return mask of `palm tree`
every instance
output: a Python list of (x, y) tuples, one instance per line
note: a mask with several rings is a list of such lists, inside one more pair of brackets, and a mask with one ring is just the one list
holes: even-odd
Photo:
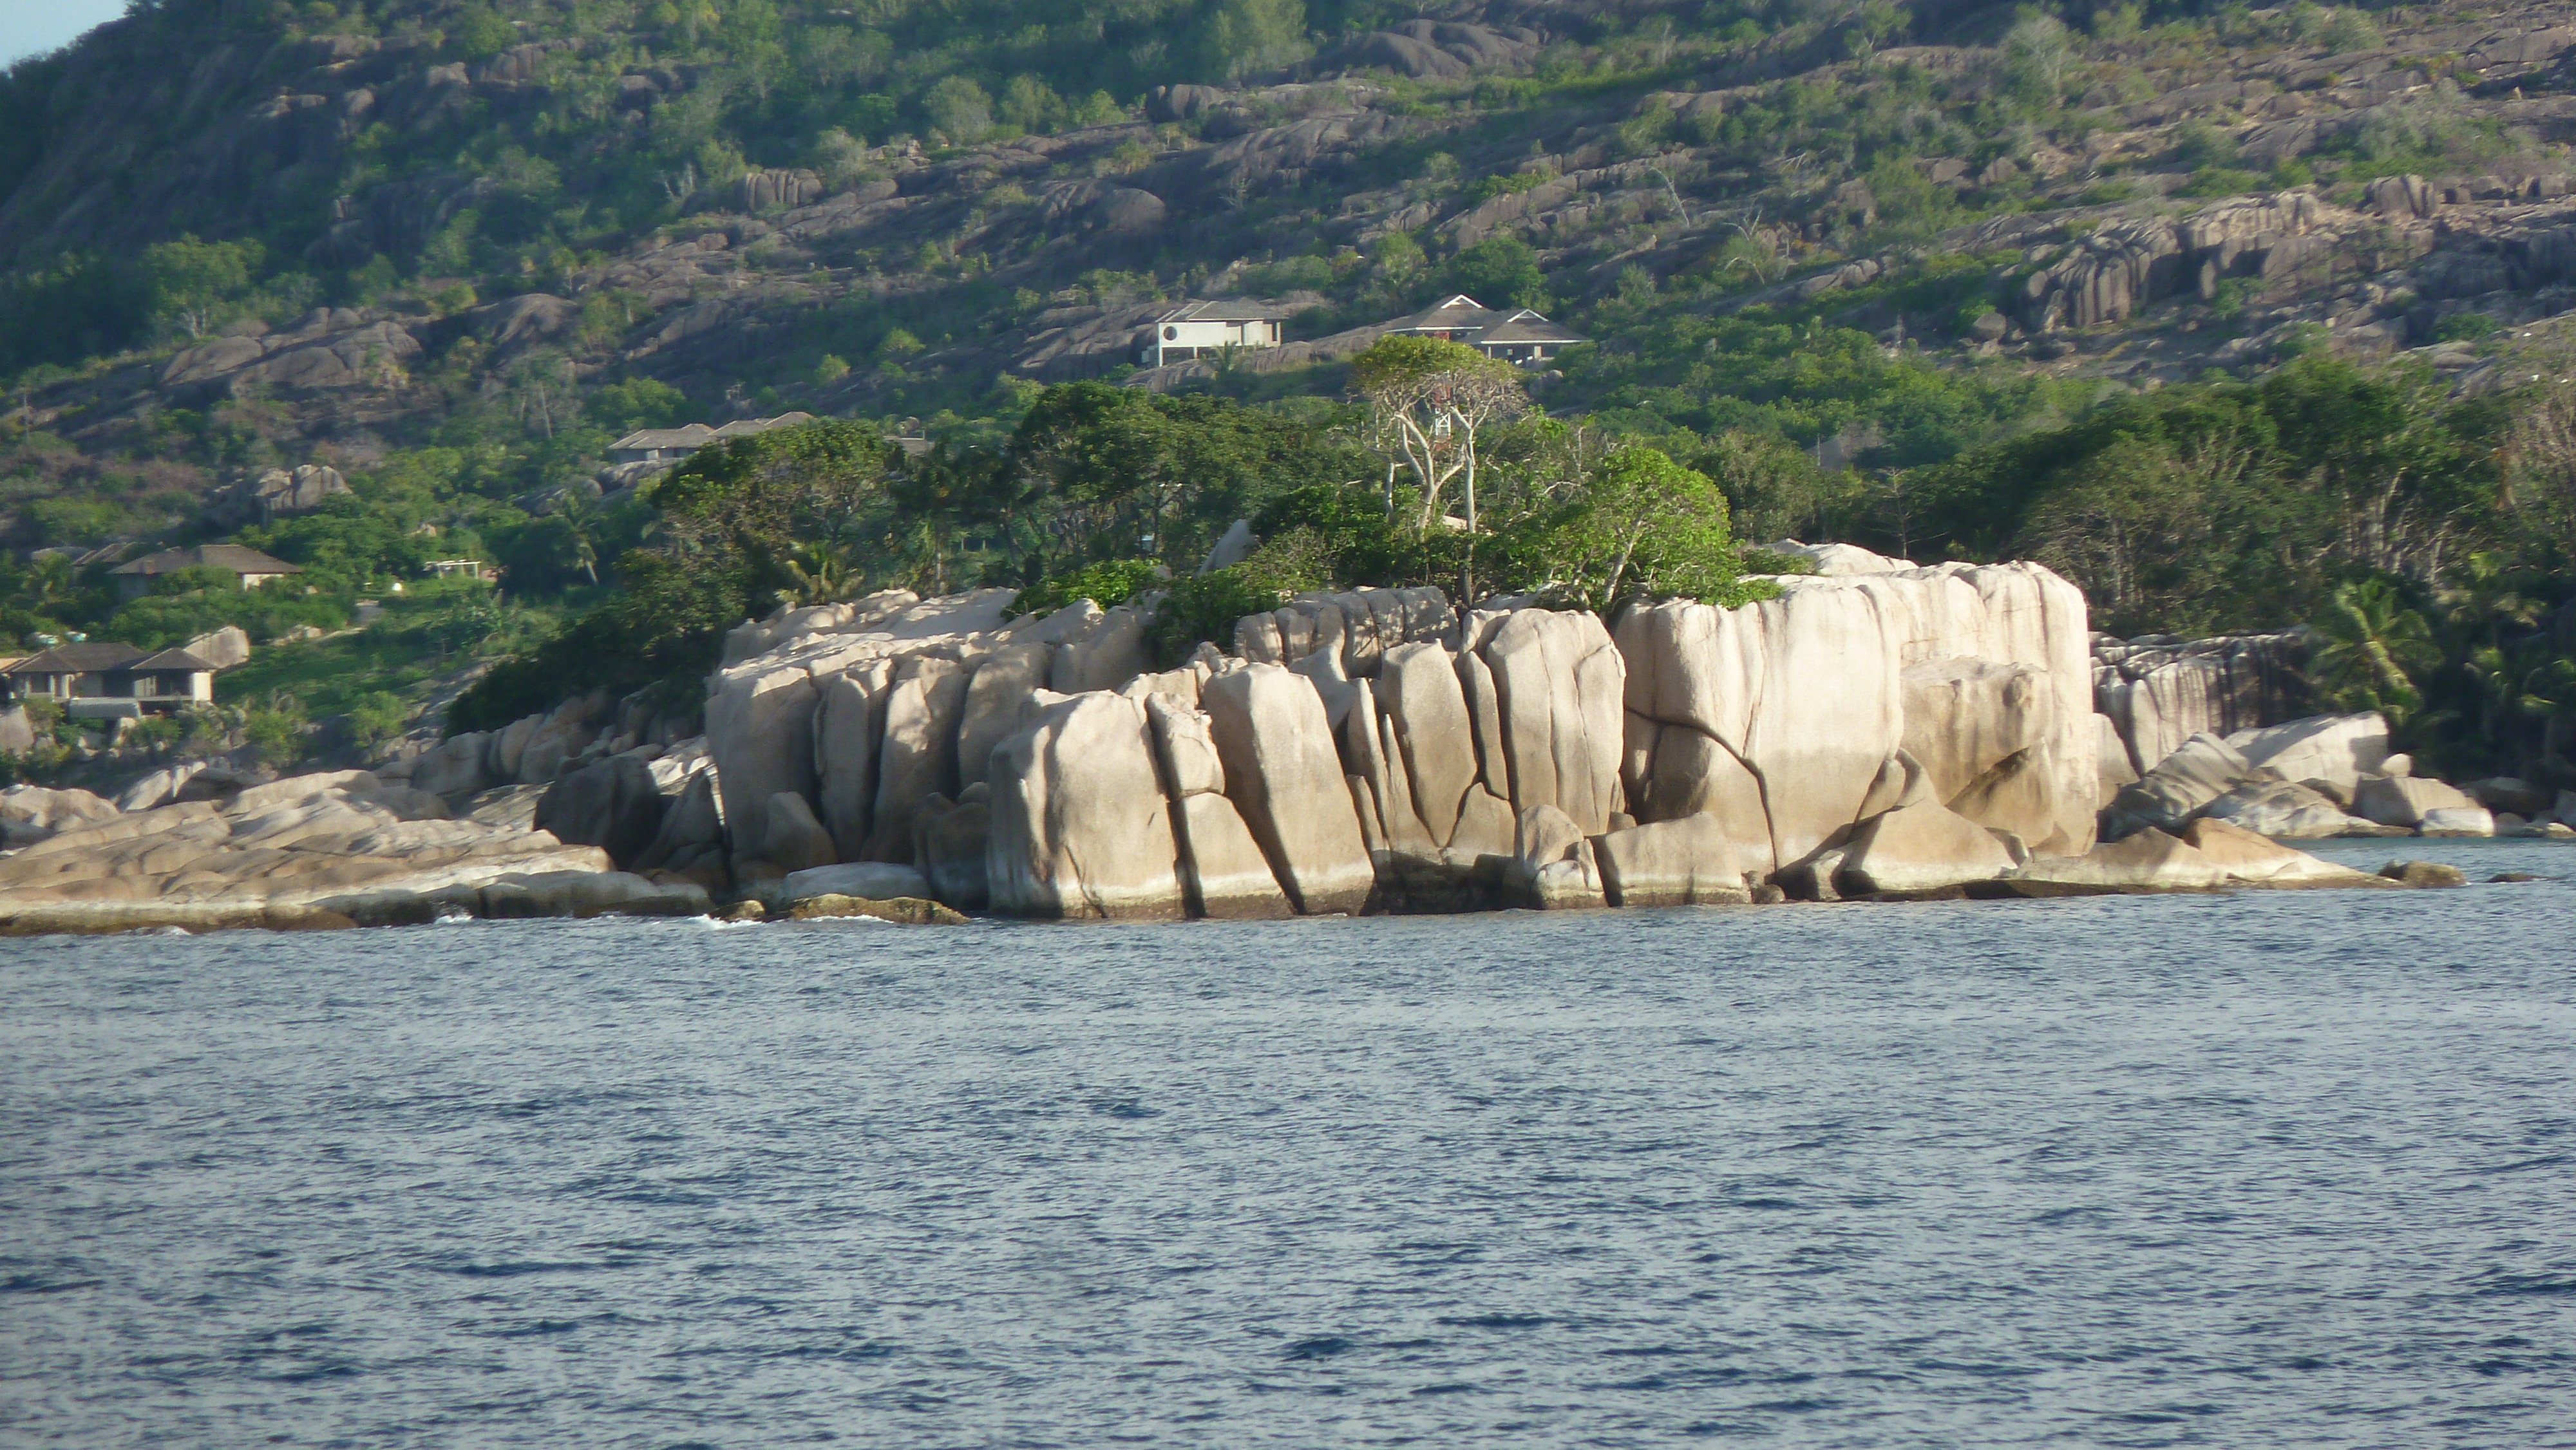
[(783, 602), (799, 606), (843, 602), (863, 592), (867, 581), (864, 571), (856, 566), (847, 548), (833, 541), (810, 541), (796, 545), (779, 564), (790, 582), (778, 592)]
[(560, 491), (554, 501), (554, 513), (569, 527), (575, 567), (580, 568), (593, 586), (599, 585), (597, 541), (602, 522), (596, 501), (578, 481)]
[(2398, 728), (2413, 720), (2424, 706), (2420, 678), (2440, 664), (2442, 657), (2429, 621), (2407, 605), (2389, 580), (2371, 579), (2338, 586), (2318, 627), (2319, 639), (2311, 654), (2311, 665), (2336, 703), (2350, 710), (2377, 710)]
[(76, 567), (68, 554), (56, 552), (36, 556), (21, 579), (16, 602), (33, 614), (50, 617), (57, 608), (75, 601), (79, 587)]

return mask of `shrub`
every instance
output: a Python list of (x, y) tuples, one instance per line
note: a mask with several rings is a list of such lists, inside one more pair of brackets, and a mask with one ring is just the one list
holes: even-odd
[(2437, 342), (2478, 341), (2491, 336), (2499, 330), (2499, 324), (2491, 316), (2477, 312), (2464, 312), (2440, 319), (2432, 333)]
[(1166, 571), (1154, 561), (1138, 559), (1098, 561), (1059, 578), (1046, 580), (1023, 591), (1011, 604), (1013, 616), (1051, 613), (1081, 599), (1089, 599), (1103, 609), (1112, 608), (1161, 583)]
[(1257, 550), (1241, 564), (1176, 581), (1153, 622), (1152, 636), (1158, 661), (1166, 668), (1176, 667), (1204, 641), (1232, 650), (1235, 626), (1244, 617), (1277, 609), (1296, 594), (1326, 587), (1331, 582), (1326, 564), (1331, 549), (1321, 535), (1310, 529), (1292, 529)]

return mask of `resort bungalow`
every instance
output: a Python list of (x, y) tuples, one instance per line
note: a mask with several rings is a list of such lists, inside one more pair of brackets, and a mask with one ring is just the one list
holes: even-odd
[(1534, 310), (1523, 308), (1506, 312), (1486, 308), (1471, 297), (1461, 294), (1447, 298), (1429, 309), (1386, 325), (1389, 334), (1429, 336), (1464, 343), (1492, 357), (1530, 366), (1547, 361), (1567, 347), (1590, 340), (1553, 323)]
[(1235, 300), (1191, 302), (1160, 315), (1140, 340), (1139, 364), (1151, 368), (1220, 354), (1226, 349), (1268, 349), (1280, 346), (1282, 315), (1257, 303)]
[(189, 568), (215, 568), (237, 575), (242, 588), (251, 588), (273, 579), (303, 572), (300, 567), (241, 545), (217, 544), (185, 549), (162, 551), (113, 569), (110, 574), (115, 577), (122, 597), (130, 600), (149, 594), (154, 578)]
[(129, 644), (102, 641), (64, 644), (16, 661), (0, 672), (7, 696), (15, 701), (38, 695), (61, 702), (74, 719), (136, 718), (145, 713), (165, 713), (190, 705), (212, 701), (216, 665), (181, 647), (149, 653)]
[(815, 421), (810, 413), (793, 411), (774, 418), (736, 420), (715, 428), (696, 422), (679, 428), (639, 430), (622, 437), (610, 446), (608, 458), (612, 466), (642, 463), (671, 464), (686, 458), (702, 448), (727, 441)]

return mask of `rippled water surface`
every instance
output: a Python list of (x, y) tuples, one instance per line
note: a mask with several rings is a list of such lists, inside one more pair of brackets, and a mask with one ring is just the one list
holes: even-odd
[[(2331, 893), (1132, 928), (487, 924), (335, 935), (0, 942), (0, 1442), (11, 1446), (1662, 1445), (1707, 1436), (1810, 1446), (2572, 1446), (2576, 1421), (2576, 886), (2553, 880), (2448, 893)], [(2372, 867), (2392, 852), (2576, 876), (2576, 849), (2377, 841), (2330, 849)]]

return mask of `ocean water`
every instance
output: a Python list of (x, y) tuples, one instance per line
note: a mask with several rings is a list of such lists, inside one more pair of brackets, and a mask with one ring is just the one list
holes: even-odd
[[(491, 923), (388, 932), (0, 942), (0, 1446), (1538, 1446), (2576, 1446), (2576, 884), (2551, 879), (2444, 893), (2317, 893), (1140, 927)], [(2327, 850), (2370, 867), (2395, 854), (2576, 878), (2576, 849), (2523, 843), (2361, 842)]]

